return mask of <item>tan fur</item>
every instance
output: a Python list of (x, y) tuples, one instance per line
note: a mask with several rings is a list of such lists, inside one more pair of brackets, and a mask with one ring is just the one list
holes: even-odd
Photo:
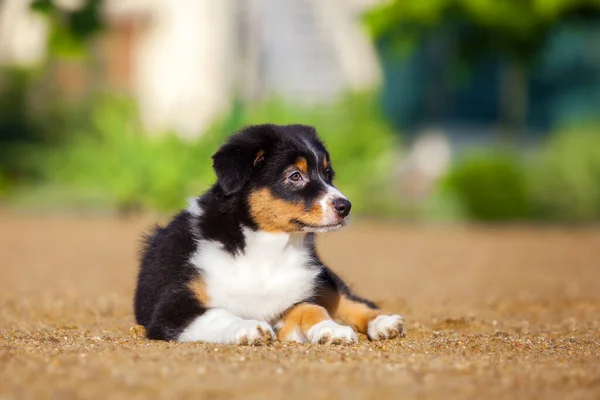
[(328, 168), (329, 164), (326, 158), (324, 158), (323, 161), (323, 166), (325, 170)]
[(259, 163), (264, 159), (264, 153), (262, 150), (258, 152), (253, 163), (254, 167), (255, 166)]
[(278, 330), (277, 335), (278, 339), (282, 341), (288, 339), (295, 329), (299, 329), (302, 334), (306, 335), (312, 326), (322, 321), (331, 319), (326, 309), (318, 305), (305, 303), (293, 307), (285, 313), (282, 319), (284, 325)]
[(380, 310), (374, 309), (360, 302), (354, 301), (334, 290), (327, 288), (323, 288), (318, 296), (317, 303), (323, 305), (334, 319), (339, 320), (351, 326), (358, 332), (363, 333), (367, 332), (369, 322), (383, 313)]
[(206, 305), (210, 302), (210, 297), (207, 293), (205, 282), (201, 278), (196, 278), (189, 282), (188, 286), (191, 290), (196, 298), (203, 304)]
[(251, 193), (249, 197), (250, 212), (254, 220), (262, 230), (270, 232), (290, 232), (296, 230), (297, 226), (289, 221), (295, 219), (308, 224), (317, 225), (321, 224), (322, 212), (320, 205), (316, 204), (307, 211), (302, 203), (291, 203), (273, 196), (269, 189), (264, 188)]
[(304, 157), (300, 157), (296, 162), (295, 164), (298, 169), (305, 174), (309, 173), (308, 172), (308, 168), (307, 161)]

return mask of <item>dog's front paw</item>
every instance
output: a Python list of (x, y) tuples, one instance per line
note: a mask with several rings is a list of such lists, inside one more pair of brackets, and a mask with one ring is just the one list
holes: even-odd
[(270, 325), (264, 322), (252, 320), (243, 320), (236, 323), (234, 327), (234, 343), (241, 345), (251, 345), (258, 346), (271, 344), (275, 339), (275, 334)]
[(344, 344), (352, 344), (358, 341), (357, 335), (351, 327), (340, 325), (331, 320), (326, 320), (318, 323), (311, 327), (307, 333), (307, 339), (313, 344), (331, 344), (335, 345)]
[(370, 340), (381, 340), (390, 339), (403, 336), (404, 332), (404, 318), (401, 316), (396, 314), (394, 315), (380, 315), (368, 323), (368, 329), (367, 333)]

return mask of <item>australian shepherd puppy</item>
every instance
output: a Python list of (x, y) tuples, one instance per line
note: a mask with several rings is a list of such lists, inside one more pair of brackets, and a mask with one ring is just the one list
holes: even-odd
[(334, 173), (328, 152), (312, 127), (300, 125), (259, 125), (249, 127), (234, 135), (213, 155), (213, 165), (217, 178), (216, 184), (202, 196), (191, 200), (187, 209), (181, 212), (165, 227), (158, 227), (146, 238), (135, 296), (135, 315), (137, 322), (145, 327), (149, 338), (154, 339), (231, 344), (261, 345), (275, 340), (331, 344), (357, 343), (356, 331), (366, 334), (371, 340), (389, 339), (403, 335), (403, 317), (382, 312), (373, 302), (354, 295), (340, 278), (322, 263), (315, 249), (315, 233), (336, 230), (347, 224), (351, 208), (351, 202), (333, 186)]

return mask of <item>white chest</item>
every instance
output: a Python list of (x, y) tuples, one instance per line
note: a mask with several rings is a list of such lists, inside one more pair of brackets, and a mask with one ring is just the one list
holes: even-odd
[(315, 278), (319, 271), (317, 267), (309, 267), (309, 253), (302, 245), (302, 237), (285, 234), (272, 234), (264, 232), (256, 232), (245, 230), (246, 246), (244, 254), (233, 255), (223, 250), (220, 243), (209, 241), (199, 241), (198, 249), (190, 261), (202, 274), (210, 301), (208, 305), (213, 308), (223, 308), (243, 318), (256, 319), (264, 321), (272, 321), (293, 304), (305, 299), (313, 293)]

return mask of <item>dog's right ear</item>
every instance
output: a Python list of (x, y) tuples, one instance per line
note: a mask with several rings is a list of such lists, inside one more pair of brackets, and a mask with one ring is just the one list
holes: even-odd
[(239, 140), (243, 138), (238, 136), (221, 147), (213, 156), (213, 168), (217, 176), (218, 183), (222, 189), (225, 195), (230, 195), (240, 191), (249, 179), (253, 168), (260, 166), (264, 159), (264, 151), (256, 140)]

